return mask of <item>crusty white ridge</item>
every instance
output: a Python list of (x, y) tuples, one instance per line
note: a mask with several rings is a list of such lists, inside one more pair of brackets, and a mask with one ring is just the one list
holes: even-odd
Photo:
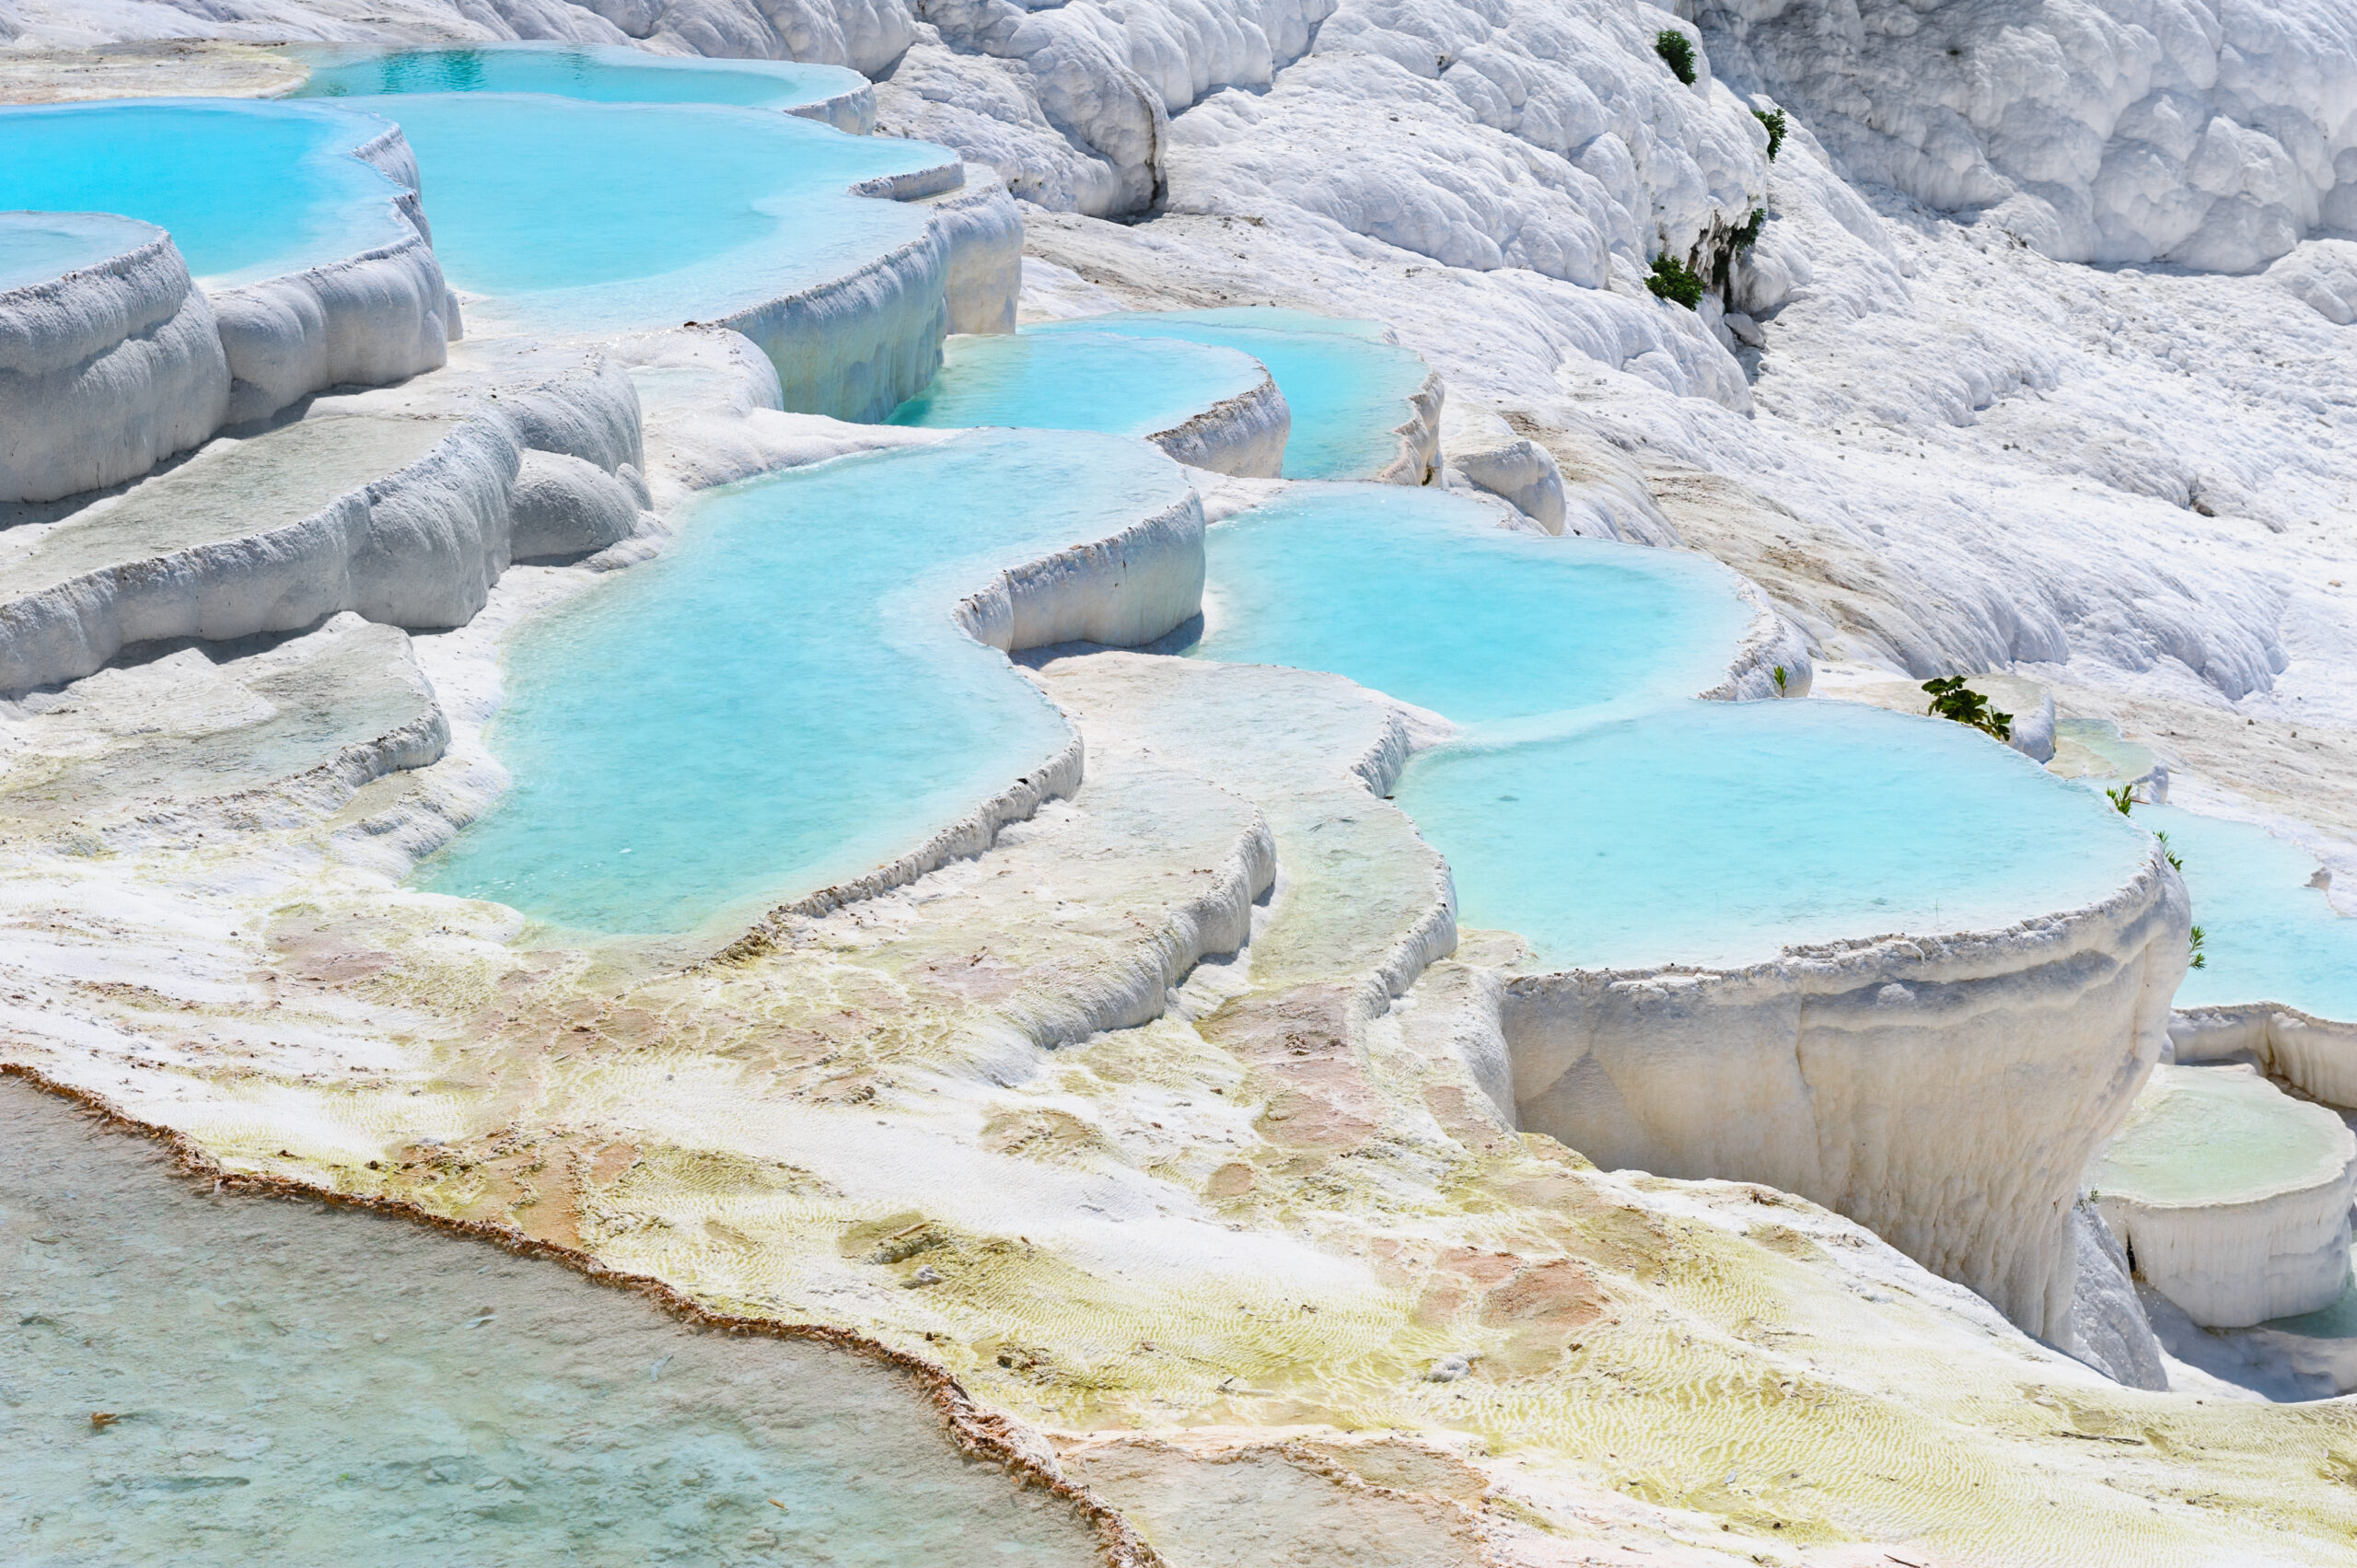
[(117, 483), (206, 438), (219, 427), (229, 402), (230, 374), (210, 302), (193, 285), (180, 252), (163, 230), (129, 219), (86, 215), (45, 220), (114, 231), (120, 252), (92, 266), (0, 292), (0, 503), (46, 501)]

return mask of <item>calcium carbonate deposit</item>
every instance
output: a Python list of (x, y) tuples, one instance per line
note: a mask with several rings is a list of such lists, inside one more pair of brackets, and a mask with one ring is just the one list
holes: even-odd
[(2343, 0), (1079, 0), (1041, 7), (882, 0), (0, 0), (0, 1525), (38, 1562), (1364, 1564), (1369, 1566), (2342, 1563), (2357, 1536), (2357, 20)]

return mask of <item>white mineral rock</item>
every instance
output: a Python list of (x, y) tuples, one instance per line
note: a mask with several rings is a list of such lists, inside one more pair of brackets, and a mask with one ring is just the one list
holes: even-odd
[(2357, 1194), (2357, 1137), (2331, 1109), (2290, 1098), (2247, 1066), (2158, 1068), (2119, 1133), (2087, 1170), (2087, 1185), (2140, 1275), (2204, 1327), (2234, 1328), (2322, 1309), (2340, 1298), (2349, 1277), (2351, 1198)]
[(1521, 1127), (1552, 1135), (1602, 1165), (1685, 1178), (1737, 1177), (1793, 1191), (1860, 1221), (1923, 1265), (1978, 1292), (2034, 1336), (2068, 1343), (2077, 1254), (2068, 1218), (2086, 1160), (2124, 1114), (2165, 1040), (2169, 999), (2185, 970), (2188, 901), (2179, 877), (2155, 854), (2131, 886), (2100, 905), (1980, 935), (1802, 948), (1741, 971), (1582, 972), (1514, 977), (1505, 987), (1504, 1019)]
[(211, 304), (192, 285), (180, 253), (160, 228), (129, 219), (96, 215), (7, 215), (0, 223), (75, 232), (112, 249), (113, 254), (60, 275), (0, 291), (0, 502), (46, 501), (112, 484), (145, 472), (161, 459), (195, 445), (217, 429), (228, 406), (230, 377)]

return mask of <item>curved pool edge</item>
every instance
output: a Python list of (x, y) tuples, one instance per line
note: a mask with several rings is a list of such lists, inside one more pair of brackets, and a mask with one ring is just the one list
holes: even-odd
[(1991, 929), (1935, 936), (1880, 935), (1785, 948), (1776, 958), (1729, 970), (1686, 965), (1505, 975), (1500, 1010), (1521, 1127), (1548, 1133), (1607, 1167), (1637, 1167), (1666, 1177), (1755, 1179), (1797, 1193), (1859, 1221), (1934, 1272), (1973, 1289), (2035, 1337), (2067, 1343), (2074, 1269), (2068, 1219), (2087, 1159), (2119, 1124), (2165, 1042), (2170, 999), (2186, 967), (2190, 901), (2156, 844), (2128, 884), (2098, 902)]
[(984, 1408), (941, 1364), (845, 1328), (730, 1314), (707, 1306), (660, 1278), (610, 1267), (591, 1252), (531, 1236), (516, 1225), (445, 1215), (405, 1200), (333, 1189), (287, 1177), (229, 1168), (187, 1132), (133, 1116), (104, 1097), (19, 1061), (0, 1061), (0, 1077), (12, 1078), (68, 1102), (109, 1132), (146, 1139), (162, 1146), (180, 1173), (240, 1197), (295, 1200), (383, 1214), (449, 1235), (494, 1246), (514, 1256), (557, 1264), (597, 1284), (639, 1296), (659, 1311), (698, 1330), (803, 1342), (856, 1355), (906, 1377), (933, 1407), (963, 1451), (1003, 1467), (1021, 1486), (1039, 1488), (1070, 1505), (1095, 1529), (1107, 1568), (1164, 1568), (1163, 1560), (1126, 1520), (1089, 1489), (1068, 1479), (1045, 1437), (1010, 1417)]
[(1753, 616), (1729, 659), (1726, 679), (1696, 694), (1700, 700), (1736, 702), (1807, 697), (1813, 685), (1814, 669), (1805, 636), (1782, 615), (1764, 590), (1747, 577), (1726, 567), (1736, 580), (1737, 596), (1750, 608)]
[[(0, 691), (17, 691), (90, 675), (132, 645), (186, 635), (217, 641), (301, 629), (340, 610), (412, 630), (462, 626), (479, 611), (507, 566), (525, 494), (518, 480), (536, 468), (558, 496), (593, 513), (615, 510), (597, 504), (619, 494), (633, 526), (637, 510), (620, 471), (640, 461), (639, 404), (628, 377), (602, 354), (593, 354), (550, 375), (498, 386), (496, 394), (443, 414), (444, 434), (423, 451), (336, 494), (291, 523), (148, 552), (126, 547), (119, 560), (81, 570), (0, 603)], [(536, 464), (536, 455), (575, 459), (570, 469)], [(307, 432), (308, 421), (259, 439)]]
[(1396, 444), (1395, 456), (1373, 476), (1375, 482), (1422, 487), (1437, 482), (1442, 462), (1440, 427), (1446, 398), (1446, 381), (1438, 370), (1430, 368), (1416, 391), (1409, 395), (1410, 416), (1390, 431)]
[(2322, 1017), (2284, 1003), (2256, 1001), (2247, 1003), (2197, 1006), (2172, 1011), (2166, 1029), (2175, 1063), (2191, 1064), (2249, 1057), (2268, 1074), (2329, 1106), (2357, 1109), (2357, 1023)]
[(1001, 333), (1012, 331), (1020, 285), (1022, 215), (997, 173), (953, 158), (943, 165), (849, 187), (853, 194), (928, 207), (925, 232), (844, 274), (702, 323), (736, 331), (759, 347), (777, 369), (784, 409), (862, 423), (880, 423), (929, 382), (942, 363), (942, 341), (950, 331)]
[(362, 111), (339, 111), (384, 126), (346, 151), (401, 187), (389, 202), (411, 234), (406, 238), (294, 272), (209, 292), (232, 377), (225, 426), (265, 420), (311, 394), (339, 385), (382, 386), (438, 367), (447, 362), (448, 342), (460, 335), (459, 309), (433, 250), (415, 157), (398, 124)]
[(1238, 478), (1278, 478), (1291, 425), (1291, 412), (1275, 382), (1263, 366), (1259, 383), (1245, 393), (1223, 399), (1176, 426), (1144, 437), (1182, 465)]
[(210, 437), (223, 423), (229, 402), (230, 371), (212, 302), (198, 289), (169, 235), (153, 225), (107, 215), (53, 215), (120, 226), (130, 245), (101, 260), (0, 291), (0, 422), (12, 437), (0, 453), (0, 504), (47, 502), (122, 482)]
[[(974, 641), (1010, 655), (1068, 642), (1127, 648), (1155, 641), (1199, 612), (1202, 585), (1202, 516), (1200, 499), (1190, 489), (1181, 502), (1092, 541), (1077, 543), (994, 573), (991, 580), (947, 608), (952, 620)], [(749, 958), (779, 944), (792, 922), (815, 919), (906, 886), (941, 866), (987, 852), (1004, 827), (1031, 818), (1045, 802), (1072, 796), (1086, 777), (1086, 744), (1070, 718), (1058, 710), (1068, 737), (1064, 745), (1008, 785), (900, 856), (862, 875), (774, 907), (713, 956), (715, 962)]]

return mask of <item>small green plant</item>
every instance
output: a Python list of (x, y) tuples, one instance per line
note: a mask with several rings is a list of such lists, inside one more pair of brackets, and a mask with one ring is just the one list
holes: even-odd
[(2001, 741), (2009, 741), (2012, 714), (1991, 709), (1985, 696), (1968, 690), (1962, 676), (1924, 681), (1922, 689), (1931, 695), (1930, 713), (1981, 730)]
[(2183, 869), (2183, 861), (2170, 849), (2167, 832), (2155, 830), (2154, 836), (2162, 847), (2165, 858), (2171, 866), (2181, 873)]
[(1696, 79), (1694, 46), (1690, 39), (1681, 30), (1671, 29), (1660, 30), (1655, 41), (1655, 52), (1666, 62), (1681, 83), (1690, 86)]
[(1766, 215), (1765, 208), (1755, 208), (1745, 224), (1735, 231), (1731, 237), (1734, 249), (1738, 250), (1747, 249), (1754, 245), (1759, 237)]
[(1694, 309), (1698, 308), (1705, 288), (1704, 281), (1679, 260), (1663, 254), (1654, 260), (1646, 285), (1655, 296)]
[(1788, 672), (1783, 665), (1773, 666), (1772, 678), (1780, 697), (1787, 694)]
[(1784, 111), (1780, 109), (1765, 110), (1755, 109), (1751, 111), (1766, 130), (1768, 136), (1767, 158), (1771, 162), (1775, 160), (1788, 128), (1788, 122)]
[(2133, 784), (2130, 784), (2104, 791), (2107, 796), (2121, 816), (2130, 816), (2134, 804)]
[(2190, 927), (2189, 945), (2190, 956), (2189, 968), (2199, 970), (2206, 967), (2206, 956), (2203, 950), (2205, 940), (2205, 933), (2202, 927), (2197, 924)]

